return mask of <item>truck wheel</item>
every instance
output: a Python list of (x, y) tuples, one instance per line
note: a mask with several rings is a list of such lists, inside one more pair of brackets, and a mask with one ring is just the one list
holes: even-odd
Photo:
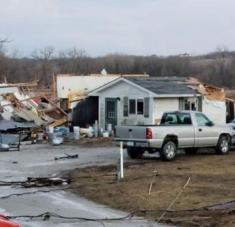
[(128, 156), (132, 159), (137, 159), (141, 158), (144, 152), (139, 148), (127, 147), (127, 152)]
[(171, 161), (175, 159), (176, 155), (177, 148), (175, 143), (172, 141), (166, 141), (163, 145), (162, 149), (161, 150), (161, 156), (162, 160), (167, 161)]
[(197, 153), (198, 149), (196, 148), (186, 148), (185, 151), (186, 154), (189, 155), (193, 155)]
[(223, 135), (219, 138), (216, 148), (216, 153), (222, 155), (228, 154), (230, 149), (230, 140), (229, 136)]

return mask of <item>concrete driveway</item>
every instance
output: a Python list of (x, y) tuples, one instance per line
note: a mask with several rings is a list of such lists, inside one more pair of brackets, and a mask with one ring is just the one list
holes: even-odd
[[(135, 217), (130, 219), (98, 221), (101, 219), (118, 219), (126, 216), (127, 214), (123, 212), (114, 210), (99, 204), (94, 203), (71, 193), (67, 190), (62, 190), (64, 186), (57, 188), (32, 188), (28, 189), (13, 185), (9, 186), (0, 186), (0, 213), (10, 216), (35, 216), (43, 213), (48, 212), (67, 217), (68, 218), (51, 217), (47, 220), (43, 221), (41, 217), (32, 219), (23, 217), (14, 220), (24, 227), (52, 227), (50, 226), (62, 227), (85, 226), (85, 227), (102, 226), (119, 226), (140, 227), (161, 226), (161, 225)], [(117, 162), (119, 156), (118, 149), (114, 147), (106, 148), (83, 148), (75, 146), (61, 146), (55, 147), (47, 144), (45, 145), (23, 145), (20, 152), (0, 152), (0, 180), (5, 182), (24, 181), (28, 177), (48, 177), (57, 176), (63, 171), (94, 165), (100, 165), (113, 164)], [(55, 161), (55, 157), (63, 156), (66, 154), (78, 154), (80, 158), (76, 159), (59, 160)], [(78, 217), (82, 219), (70, 219), (73, 217)], [(23, 193), (29, 194), (19, 195)]]

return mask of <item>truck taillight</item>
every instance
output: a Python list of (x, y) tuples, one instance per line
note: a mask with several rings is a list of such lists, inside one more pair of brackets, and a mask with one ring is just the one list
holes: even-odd
[(146, 128), (146, 139), (152, 139), (153, 137), (152, 129), (150, 128)]

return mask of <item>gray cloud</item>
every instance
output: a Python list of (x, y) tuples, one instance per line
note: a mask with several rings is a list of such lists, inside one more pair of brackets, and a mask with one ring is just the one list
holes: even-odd
[(176, 54), (185, 52), (197, 54), (215, 50), (217, 46), (225, 46), (231, 49), (235, 49), (235, 45), (234, 41), (235, 31), (233, 27), (235, 20), (235, 16), (234, 12), (235, 4), (235, 0), (121, 0), (117, 1), (103, 0), (18, 0), (1, 1), (0, 16), (0, 36), (8, 37), (14, 41), (10, 45), (11, 50), (16, 47), (25, 54), (29, 54), (33, 49), (51, 45), (55, 46), (58, 49), (66, 49), (74, 46), (85, 50), (92, 55), (101, 55), (113, 52), (117, 52), (133, 54), (157, 54), (161, 55)]

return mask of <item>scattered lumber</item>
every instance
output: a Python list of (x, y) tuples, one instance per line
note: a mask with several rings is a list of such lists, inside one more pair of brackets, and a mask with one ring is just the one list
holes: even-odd
[(79, 155), (78, 154), (72, 155), (66, 154), (65, 156), (57, 157), (55, 157), (55, 161), (65, 159), (74, 159), (79, 158)]
[(58, 178), (50, 178), (44, 177), (38, 178), (28, 177), (26, 181), (21, 184), (22, 186), (26, 188), (37, 187), (43, 187), (54, 186), (65, 185), (69, 184), (69, 180), (68, 179)]

